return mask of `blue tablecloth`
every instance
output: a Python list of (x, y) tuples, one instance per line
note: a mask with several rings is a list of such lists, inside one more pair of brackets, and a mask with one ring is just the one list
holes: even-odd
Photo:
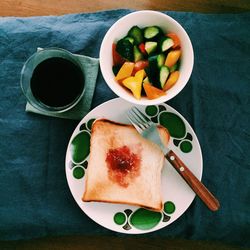
[[(20, 71), (25, 60), (39, 47), (61, 47), (72, 52), (98, 58), (101, 41), (106, 31), (118, 19), (132, 10), (115, 10), (87, 14), (78, 14), (59, 16), (20, 18), (9, 17), (0, 19), (0, 219), (0, 240), (26, 239), (38, 237), (71, 234), (98, 235), (120, 235), (99, 226), (83, 213), (73, 199), (66, 181), (64, 167), (65, 154), (68, 141), (77, 123), (76, 121), (54, 118), (24, 112), (26, 102), (19, 85)], [(221, 203), (221, 209), (215, 213), (209, 211), (197, 197), (186, 213), (171, 225), (147, 236), (158, 236), (205, 240), (216, 240), (226, 243), (250, 247), (250, 216), (249, 209), (250, 201), (249, 182), (250, 114), (250, 13), (240, 14), (204, 14), (173, 12), (166, 12), (182, 24), (190, 36), (194, 48), (195, 62), (191, 79), (183, 91), (168, 103), (185, 117), (194, 129), (199, 139), (203, 153), (204, 164), (203, 181), (219, 199)], [(107, 86), (99, 72), (92, 104), (92, 108), (115, 96)]]

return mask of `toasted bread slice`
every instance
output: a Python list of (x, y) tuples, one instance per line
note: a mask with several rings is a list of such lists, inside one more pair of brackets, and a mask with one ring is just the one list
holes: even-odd
[[(164, 162), (164, 155), (158, 146), (152, 142), (143, 138), (132, 125), (118, 123), (105, 119), (95, 120), (92, 129), (90, 155), (86, 176), (85, 189), (82, 200), (85, 201), (91, 201), (117, 203), (135, 205), (158, 211), (162, 211), (161, 178), (161, 173)], [(169, 139), (168, 131), (163, 127), (158, 127), (161, 137), (166, 144)]]

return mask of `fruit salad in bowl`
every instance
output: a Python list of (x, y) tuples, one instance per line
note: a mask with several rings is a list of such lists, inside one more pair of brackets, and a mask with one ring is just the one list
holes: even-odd
[(169, 100), (179, 93), (187, 83), (191, 74), (193, 66), (193, 50), (191, 42), (186, 32), (180, 24), (172, 18), (165, 14), (155, 11), (137, 11), (127, 15), (118, 20), (108, 31), (103, 40), (100, 51), (100, 65), (103, 76), (106, 82), (113, 91), (119, 96), (128, 101), (136, 104), (147, 105), (158, 104)]

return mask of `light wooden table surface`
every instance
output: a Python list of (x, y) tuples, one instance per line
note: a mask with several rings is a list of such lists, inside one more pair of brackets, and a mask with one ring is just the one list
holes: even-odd
[(186, 11), (209, 13), (230, 13), (250, 11), (250, 0), (137, 0), (139, 1), (133, 0), (83, 0), (0, 0), (0, 16), (26, 16), (49, 15), (59, 15), (69, 13), (92, 12), (109, 9), (125, 8), (129, 8), (138, 10), (142, 9), (161, 10)]

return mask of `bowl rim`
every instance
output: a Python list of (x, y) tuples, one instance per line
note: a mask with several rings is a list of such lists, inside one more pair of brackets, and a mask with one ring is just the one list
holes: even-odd
[[(194, 53), (192, 44), (189, 36), (186, 31), (179, 22), (178, 22), (173, 18), (167, 14), (159, 11), (151, 10), (138, 10), (125, 15), (120, 18), (114, 23), (111, 26), (106, 33), (102, 41), (99, 54), (100, 66), (101, 72), (104, 79), (106, 83), (113, 92), (117, 95), (129, 102), (140, 105), (153, 105), (162, 103), (168, 101), (178, 95), (187, 84), (189, 80), (193, 70), (194, 60)], [(176, 89), (175, 93), (167, 94), (164, 96), (154, 99), (141, 99), (137, 100), (133, 95), (127, 94), (125, 89), (121, 92), (118, 88), (119, 87), (118, 83), (114, 79), (110, 81), (109, 73), (104, 69), (105, 61), (105, 56), (107, 53), (107, 48), (106, 44), (110, 43), (112, 46), (112, 42), (108, 39), (112, 33), (117, 27), (119, 25), (125, 20), (134, 16), (141, 15), (145, 14), (150, 14), (157, 15), (162, 18), (164, 18), (174, 24), (182, 33), (185, 37), (185, 39), (189, 48), (189, 69), (186, 73), (185, 79), (181, 85)], [(114, 81), (117, 85), (117, 89), (115, 86)], [(157, 19), (156, 22), (157, 24)]]

